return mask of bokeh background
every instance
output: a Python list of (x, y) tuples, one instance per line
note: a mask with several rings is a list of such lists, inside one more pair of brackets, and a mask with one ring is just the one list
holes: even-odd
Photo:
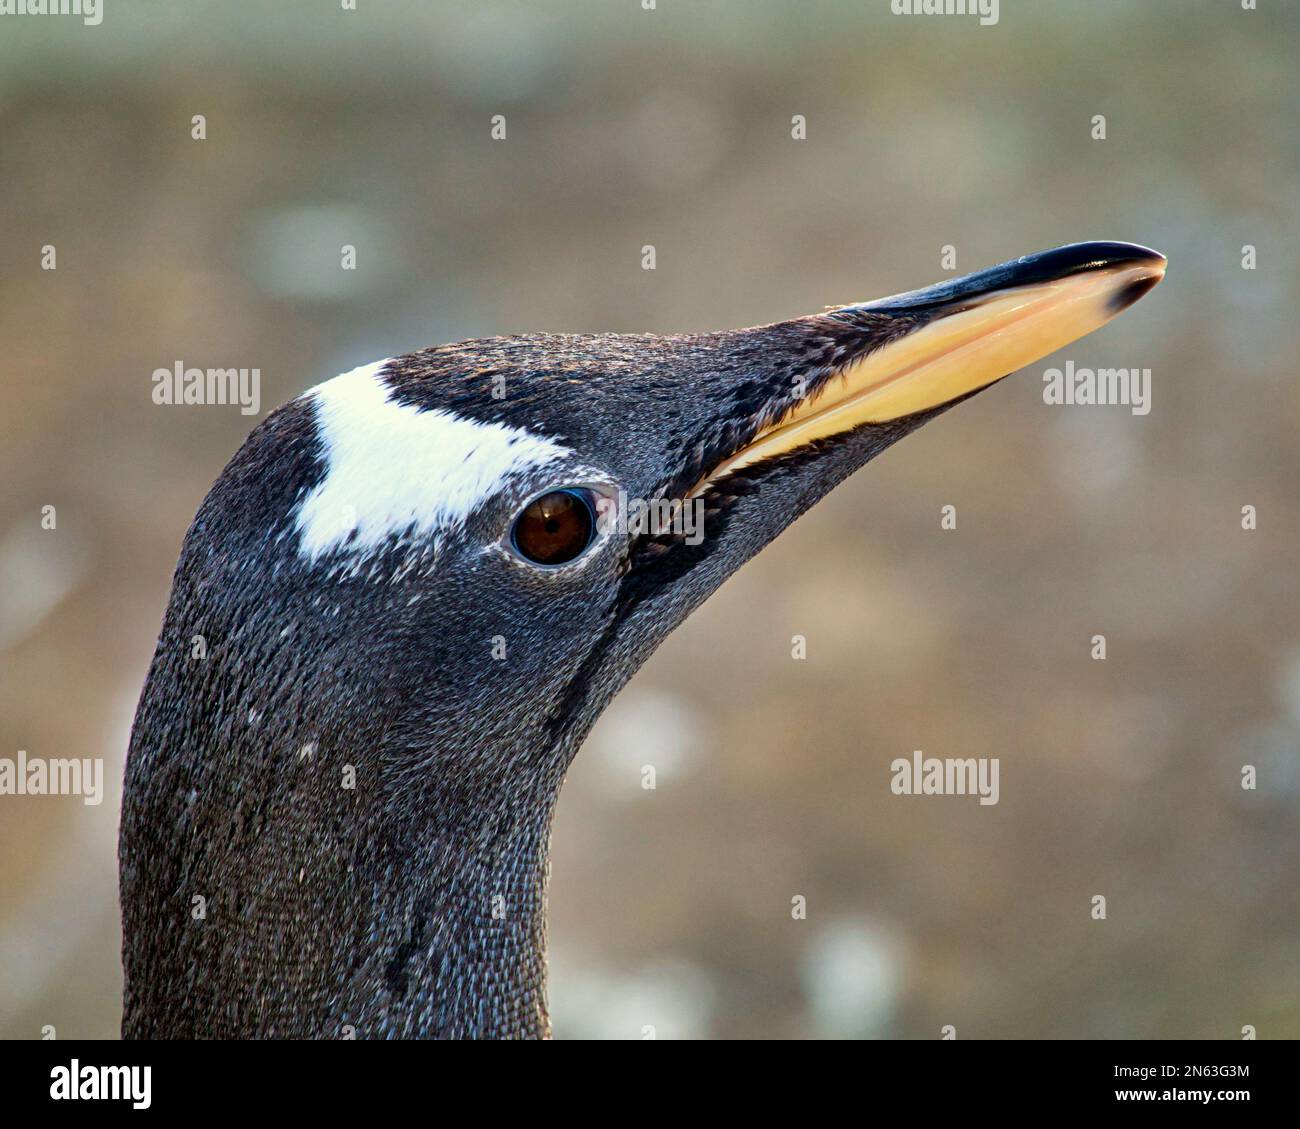
[[(557, 1037), (785, 1036), (996, 1037), (1181, 1037), (1300, 1036), (1300, 462), (1297, 77), (1300, 5), (1273, 0), (1002, 2), (999, 22), (891, 15), (888, 0), (841, 2), (463, 2), (284, 0), (268, 3), (107, 0), (102, 27), (70, 18), (0, 16), (0, 756), (105, 757), (107, 799), (0, 797), (0, 1036), (115, 1036), (121, 990), (114, 854), (123, 752), (183, 533), (202, 496), (254, 422), (231, 407), (155, 407), (150, 373), (173, 364), (260, 367), (264, 410), (353, 365), (445, 340), (531, 331), (699, 331), (772, 321), (939, 281), (946, 243), (962, 272), (1064, 242), (1093, 238), (1142, 241), (1170, 256), (1168, 280), (1116, 323), (930, 424), (836, 492), (731, 581), (665, 645), (605, 715), (574, 767), (556, 818), (551, 894), (552, 1004)], [(1043, 405), (1041, 370), (1064, 360), (1153, 369), (1153, 411)], [(1001, 802), (892, 796), (888, 762), (911, 753), (1001, 758)], [(340, 270), (341, 245), (358, 247), (358, 270)], [(1240, 788), (1242, 765), (1258, 766), (1258, 790)], [(191, 140), (191, 115), (207, 116), (207, 141)], [(1107, 895), (1108, 920), (1091, 920), (1092, 895)], [(940, 529), (942, 505), (957, 506), (958, 530)], [(1090, 659), (1092, 635), (1107, 635), (1108, 659)], [(1258, 530), (1241, 529), (1241, 506), (1257, 506)], [(645, 763), (658, 767), (658, 790), (639, 787)], [(57, 247), (57, 271), (39, 269), (44, 244)], [(493, 114), (507, 116), (507, 140), (490, 139)], [(40, 507), (53, 504), (58, 530), (40, 529)], [(657, 247), (657, 270), (641, 270), (642, 245)], [(807, 637), (807, 660), (791, 659), (792, 635)]]

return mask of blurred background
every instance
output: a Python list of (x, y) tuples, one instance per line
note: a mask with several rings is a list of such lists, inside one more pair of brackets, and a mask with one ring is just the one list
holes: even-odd
[[(234, 407), (155, 407), (150, 374), (173, 365), (260, 367), (263, 411), (354, 365), (446, 340), (534, 331), (705, 331), (781, 319), (940, 281), (946, 244), (960, 273), (1068, 241), (1120, 238), (1156, 246), (1171, 260), (1166, 283), (1112, 325), (978, 397), (888, 452), (787, 532), (676, 633), (611, 707), (575, 764), (556, 816), (550, 926), (556, 1037), (794, 1037), (1007, 1037), (1300, 1036), (1300, 464), (1297, 60), (1300, 6), (1272, 0), (1001, 2), (1000, 18), (893, 16), (888, 0), (844, 2), (402, 2), (106, 0), (102, 26), (67, 17), (0, 16), (0, 757), (104, 757), (106, 799), (0, 797), (0, 1037), (116, 1036), (121, 993), (115, 847), (123, 753), (183, 534), (202, 496), (254, 423)], [(999, 757), (1001, 802), (892, 796), (889, 763), (917, 748), (934, 757)], [(1044, 405), (1041, 373), (1064, 361), (1152, 369), (1152, 411)], [(342, 245), (357, 247), (357, 270), (340, 270)], [(658, 789), (641, 789), (643, 764), (657, 766)], [(943, 505), (957, 507), (958, 529), (940, 529)], [(1091, 919), (1093, 895), (1107, 896), (1107, 921)], [(1258, 789), (1241, 789), (1244, 764), (1258, 767)]]

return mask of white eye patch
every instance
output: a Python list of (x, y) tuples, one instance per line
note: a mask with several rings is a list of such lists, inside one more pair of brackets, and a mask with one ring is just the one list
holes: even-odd
[(300, 554), (313, 559), (340, 547), (358, 555), (373, 551), (394, 535), (435, 536), (459, 527), (480, 504), (500, 491), (511, 477), (572, 455), (569, 449), (519, 428), (469, 419), (441, 409), (422, 410), (395, 402), (381, 377), (389, 359), (354, 369), (303, 393), (316, 404), (316, 422), (327, 465), (326, 477), (303, 498), (296, 515)]

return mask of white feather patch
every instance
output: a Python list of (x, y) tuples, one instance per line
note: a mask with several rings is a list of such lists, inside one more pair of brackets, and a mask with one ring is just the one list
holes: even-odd
[(394, 402), (380, 375), (388, 359), (354, 369), (303, 393), (315, 400), (317, 425), (328, 465), (324, 479), (305, 496), (296, 514), (300, 554), (314, 558), (341, 546), (360, 555), (375, 549), (391, 536), (408, 532), (432, 537), (458, 527), (481, 503), (496, 494), (511, 476), (571, 455), (572, 451), (520, 428), (466, 419), (441, 409), (422, 410)]

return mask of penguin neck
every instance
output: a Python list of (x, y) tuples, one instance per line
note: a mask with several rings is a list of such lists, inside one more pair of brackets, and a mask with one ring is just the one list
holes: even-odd
[[(395, 759), (403, 768), (386, 767), (387, 753), (381, 753), (378, 771), (384, 782), (362, 812), (370, 843), (355, 843), (344, 882), (332, 893), (325, 889), (325, 916), (357, 923), (349, 945), (333, 968), (337, 981), (329, 1009), (359, 1037), (438, 1038), (547, 1038), (550, 1034), (546, 992), (545, 916), (550, 831), (559, 782), (523, 781), (507, 787), (501, 780), (457, 771), (464, 752), (430, 758), (412, 773), (407, 749)], [(509, 759), (504, 750), (484, 750), (490, 761)], [(316, 824), (303, 832), (320, 838), (329, 832)], [(300, 916), (314, 937), (320, 926)], [(436, 750), (437, 733), (421, 739)]]
[[(345, 714), (303, 703), (291, 709), (264, 685), (250, 680), (214, 721), (208, 697), (187, 696), (181, 662), (170, 655), (155, 663), (137, 715), (124, 792), (121, 845), (126, 1004), (122, 1029), (127, 1037), (546, 1038), (549, 1033), (545, 967), (545, 901), (551, 821), (562, 774), (544, 766), (566, 762), (553, 751), (497, 747), (483, 734), (472, 744), (461, 726), (433, 726), (423, 714), (408, 715), (373, 682)], [(301, 720), (291, 728), (274, 728), (289, 712)], [(203, 918), (194, 917), (195, 896), (203, 900)], [(339, 697), (310, 694), (318, 704)]]
[[(371, 879), (370, 890), (353, 890), (353, 900), (370, 902), (358, 907), (381, 942), (359, 976), (352, 977), (345, 997), (356, 1008), (358, 1036), (485, 1038), (547, 1038), (550, 1032), (546, 993), (545, 921), (550, 831), (555, 799), (554, 792), (506, 797), (477, 794), (452, 782), (427, 792), (418, 805), (392, 817), (381, 853), (374, 860), (382, 880)], [(404, 814), (424, 809), (426, 818)]]

